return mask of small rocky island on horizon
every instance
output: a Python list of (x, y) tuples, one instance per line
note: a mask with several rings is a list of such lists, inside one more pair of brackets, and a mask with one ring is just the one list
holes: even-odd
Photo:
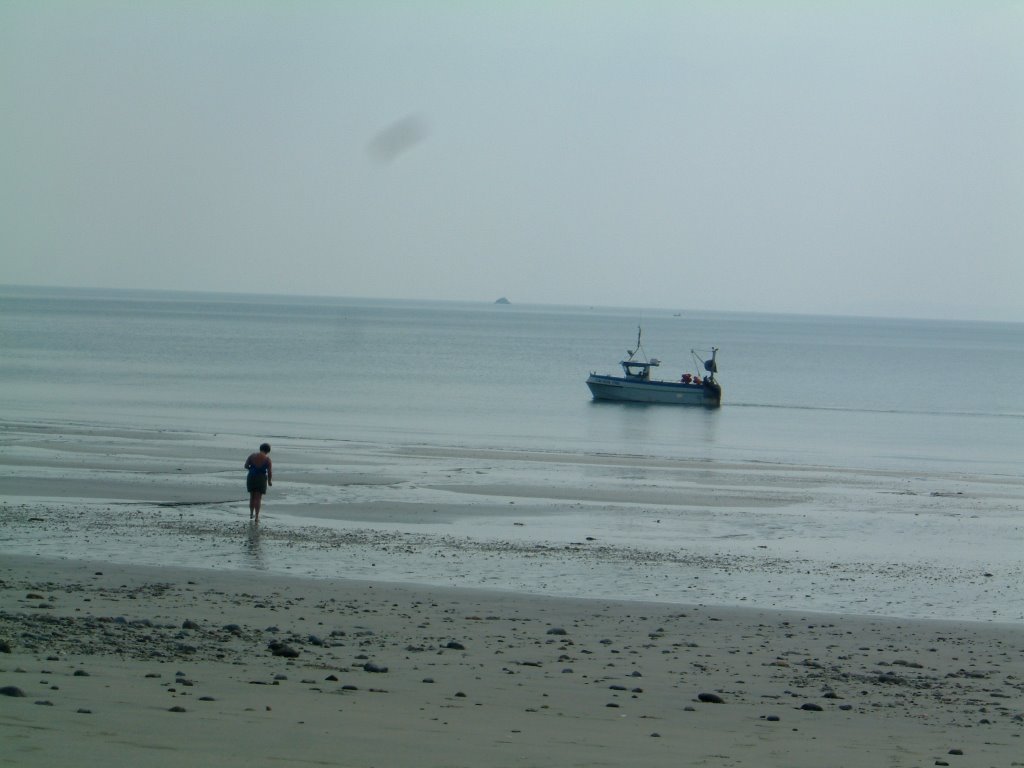
[(501, 297), (494, 302), (495, 304), (499, 304), (506, 305), (512, 303), (505, 297)]

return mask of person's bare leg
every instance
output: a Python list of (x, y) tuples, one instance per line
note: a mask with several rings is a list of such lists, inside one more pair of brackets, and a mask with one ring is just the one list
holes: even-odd
[(258, 502), (259, 494), (252, 492), (250, 495), (249, 505), (250, 519), (252, 519), (256, 510), (258, 506)]
[(262, 494), (258, 493), (253, 494), (255, 501), (255, 521), (258, 523), (262, 500)]

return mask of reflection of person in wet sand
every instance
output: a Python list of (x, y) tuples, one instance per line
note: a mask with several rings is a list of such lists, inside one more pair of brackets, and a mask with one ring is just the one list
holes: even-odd
[(259, 448), (259, 452), (250, 454), (246, 460), (244, 466), (248, 471), (247, 482), (247, 488), (250, 494), (249, 508), (250, 518), (258, 522), (263, 495), (267, 492), (268, 486), (272, 486), (272, 466), (269, 454), (271, 447), (268, 443), (262, 443)]
[(247, 533), (247, 539), (245, 547), (245, 552), (246, 560), (249, 566), (257, 570), (266, 570), (261, 545), (261, 528), (256, 525), (249, 525)]

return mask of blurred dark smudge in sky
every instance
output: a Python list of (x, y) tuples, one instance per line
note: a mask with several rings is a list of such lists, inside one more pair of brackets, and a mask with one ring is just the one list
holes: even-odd
[(425, 122), (419, 117), (415, 115), (409, 115), (395, 122), (378, 132), (371, 140), (368, 146), (368, 151), (371, 157), (378, 162), (384, 164), (393, 162), (396, 158), (405, 153), (424, 140), (428, 132)]

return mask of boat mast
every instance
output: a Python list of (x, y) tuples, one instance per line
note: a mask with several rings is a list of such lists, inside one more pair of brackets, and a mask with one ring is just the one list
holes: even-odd
[(641, 326), (638, 326), (638, 332), (636, 346), (635, 350), (627, 350), (628, 358), (631, 361), (636, 354), (642, 350), (641, 340), (642, 328)]
[(716, 347), (711, 347), (712, 356), (710, 360), (705, 361), (704, 365), (705, 369), (710, 375), (710, 382), (715, 383), (714, 375), (717, 371), (717, 364), (716, 359), (718, 348)]

